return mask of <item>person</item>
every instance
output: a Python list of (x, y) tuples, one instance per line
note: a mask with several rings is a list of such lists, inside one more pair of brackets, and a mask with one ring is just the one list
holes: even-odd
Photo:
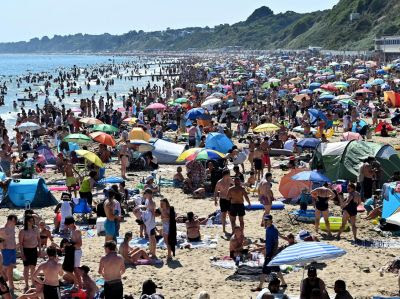
[(153, 193), (158, 193), (159, 191), (159, 187), (158, 185), (154, 183), (154, 177), (152, 175), (148, 175), (145, 181), (144, 189), (151, 189)]
[(234, 185), (228, 189), (227, 199), (231, 202), (229, 213), (232, 229), (232, 233), (236, 224), (236, 218), (238, 216), (241, 229), (244, 231), (244, 221), (243, 217), (245, 216), (245, 211), (244, 200), (245, 198), (249, 206), (251, 206), (247, 191), (241, 186), (241, 182), (240, 177), (234, 177)]
[(146, 295), (152, 295), (156, 294), (157, 290), (157, 288), (161, 288), (155, 284), (153, 280), (149, 279), (147, 280), (145, 280), (142, 285), (142, 291), (141, 296)]
[(70, 216), (65, 219), (65, 224), (71, 233), (71, 244), (73, 245), (74, 249), (74, 272), (73, 270), (75, 280), (74, 285), (82, 289), (81, 273), (79, 269), (81, 260), (82, 258), (82, 233), (77, 227), (75, 224), (75, 220), (74, 220), (73, 216)]
[(93, 196), (92, 191), (97, 182), (96, 181), (97, 172), (93, 170), (89, 172), (89, 175), (84, 178), (80, 186), (80, 188), (79, 192), (80, 198), (82, 198), (86, 199), (89, 206), (93, 206), (92, 205)]
[(127, 144), (123, 140), (118, 154), (118, 159), (121, 163), (121, 177), (124, 179), (126, 179), (126, 170), (129, 164), (129, 150)]
[(51, 242), (53, 242), (53, 238), (51, 233), (47, 226), (46, 226), (44, 221), (43, 220), (39, 222), (40, 236), (40, 245), (42, 248), (46, 248), (48, 244), (47, 245), (49, 238)]
[(368, 157), (361, 166), (359, 172), (359, 180), (361, 187), (361, 194), (363, 201), (365, 201), (373, 196), (373, 184), (374, 172), (371, 163), (373, 162), (374, 158), (372, 157)]
[(93, 299), (99, 290), (97, 286), (95, 281), (89, 276), (90, 269), (88, 266), (84, 265), (79, 268), (82, 274), (82, 277), (83, 287), (86, 292), (86, 298), (89, 299)]
[(334, 284), (334, 290), (336, 294), (335, 299), (354, 299), (346, 289), (346, 285), (345, 281), (341, 280), (336, 280)]
[(249, 176), (245, 184), (246, 187), (251, 188), (256, 185), (255, 171), (254, 173), (254, 171), (250, 171)]
[(124, 261), (123, 257), (117, 254), (116, 249), (116, 242), (112, 241), (106, 241), (104, 245), (104, 249), (106, 254), (100, 260), (98, 273), (103, 276), (105, 281), (104, 286), (104, 299), (123, 299), (123, 286), (122, 282), (121, 277), (125, 272), (125, 268)]
[(311, 265), (308, 269), (307, 274), (307, 278), (303, 279), (302, 283), (301, 284), (301, 292), (300, 299), (310, 299), (312, 298), (312, 294), (314, 290), (318, 290), (320, 295), (321, 296), (317, 298), (325, 299), (329, 299), (328, 293), (327, 293), (324, 281), (321, 279), (317, 277), (317, 271), (315, 267)]
[[(59, 277), (63, 275), (62, 265), (57, 261), (57, 252), (56, 248), (52, 247), (47, 247), (46, 252), (48, 257), (47, 261), (39, 265), (35, 272), (33, 274), (33, 278), (35, 282), (43, 285), (43, 295), (44, 299), (61, 299), (61, 296), (59, 282)], [(40, 280), (39, 276), (42, 272), (44, 275), (44, 280)]]
[(61, 217), (60, 223), (59, 226), (59, 232), (64, 233), (65, 231), (65, 218), (71, 216), (72, 216), (73, 206), (73, 204), (71, 200), (71, 194), (67, 193), (62, 193), (61, 198), (62, 202), (57, 204), (56, 208), (55, 209), (55, 214), (60, 213)]
[(174, 207), (170, 206), (169, 202), (166, 198), (160, 199), (160, 206), (162, 225), (162, 234), (165, 242), (167, 246), (167, 260), (172, 260), (172, 253), (175, 257), (175, 247), (177, 243), (176, 236), (176, 222), (175, 218), (176, 218)]
[(142, 223), (143, 221), (145, 227), (146, 233), (149, 239), (149, 252), (152, 259), (156, 259), (156, 239), (155, 234), (156, 236), (156, 231), (155, 214), (156, 212), (154, 208), (148, 208), (144, 211), (141, 211), (139, 207), (138, 207), (134, 209), (134, 215), (135, 215), (137, 219), (142, 220)]
[(244, 177), (243, 173), (240, 172), (239, 166), (235, 165), (233, 168), (234, 173), (234, 177), (239, 177), (242, 183), (244, 183)]
[(200, 227), (200, 222), (199, 220), (194, 218), (194, 213), (192, 212), (188, 212), (187, 215), (187, 220), (185, 223), (187, 231), (187, 238), (189, 242), (200, 242), (201, 240)]
[(270, 152), (269, 137), (265, 137), (263, 141), (261, 142), (260, 147), (263, 153), (262, 159), (263, 165), (267, 165), (268, 171), (269, 172), (271, 172), (271, 167)]
[(244, 249), (243, 247), (247, 244), (245, 238), (241, 229), (238, 225), (234, 229), (233, 234), (230, 240), (229, 246), (230, 256), (233, 260), (235, 260), (237, 265), (238, 265), (240, 260), (242, 260), (242, 255), (246, 255), (248, 253), (248, 249)]
[(2, 264), (4, 268), (4, 271), (7, 277), (10, 290), (11, 294), (14, 289), (13, 274), (13, 270), (16, 264), (16, 248), (15, 233), (15, 229), (17, 222), (17, 215), (11, 214), (7, 216), (7, 221), (4, 227), (0, 229), (0, 238), (5, 240), (2, 250), (1, 249), (3, 258)]
[(117, 201), (115, 201), (115, 192), (111, 189), (108, 194), (108, 198), (104, 203), (104, 210), (106, 215), (106, 219), (104, 225), (105, 232), (106, 236), (105, 237), (105, 241), (109, 241), (114, 239), (116, 236), (117, 231), (116, 228), (117, 227), (116, 222), (120, 220), (118, 208), (117, 210)]
[(37, 263), (38, 257), (38, 248), (41, 255), (40, 234), (38, 228), (34, 224), (34, 218), (30, 215), (26, 215), (24, 222), (24, 229), (19, 232), (19, 242), (21, 257), (23, 261), (24, 269), (23, 274), (25, 283), (25, 287), (24, 291), (27, 291), (29, 288), (29, 277), (33, 285), (33, 280), (32, 275), (35, 271)]
[(150, 258), (145, 251), (139, 248), (133, 248), (129, 246), (129, 242), (131, 241), (133, 236), (131, 232), (126, 232), (123, 241), (119, 247), (119, 253), (124, 259), (125, 263), (130, 264), (135, 264), (140, 260), (150, 260)]
[[(9, 288), (6, 281), (7, 281), (7, 277), (5, 276), (6, 274), (3, 268), (3, 256), (1, 252), (0, 254), (0, 296), (4, 299), (11, 299), (10, 289)], [(0, 238), (0, 249), (2, 250), (4, 247), (5, 243), (5, 239)]]
[(263, 175), (263, 161), (264, 153), (260, 146), (261, 145), (257, 145), (253, 154), (253, 164), (257, 179), (257, 181), (260, 181)]
[(268, 298), (265, 296), (269, 295), (273, 296), (270, 298), (279, 299), (289, 299), (289, 297), (287, 295), (280, 292), (280, 280), (276, 277), (275, 277), (271, 279), (268, 285), (268, 288), (266, 288), (260, 291), (257, 296), (256, 299), (261, 299)]
[(198, 294), (198, 298), (196, 299), (209, 299), (211, 298), (208, 292), (204, 291), (202, 291)]
[(274, 198), (272, 190), (272, 182), (271, 184), (272, 178), (272, 174), (269, 172), (265, 174), (265, 179), (262, 179), (258, 187), (258, 192), (259, 200), (264, 206), (264, 215), (270, 214), (271, 209)]
[(184, 180), (184, 176), (182, 174), (182, 167), (178, 166), (177, 168), (177, 172), (174, 174), (173, 179), (173, 186), (176, 188), (182, 188), (183, 186)]
[(280, 279), (283, 283), (283, 287), (287, 286), (280, 270), (279, 266), (267, 266), (272, 259), (278, 252), (279, 240), (279, 233), (277, 229), (273, 224), (273, 219), (272, 215), (264, 215), (263, 219), (266, 232), (265, 243), (264, 257), (265, 257), (259, 284), (257, 288), (251, 291), (261, 291), (265, 281), (266, 275), (270, 275), (272, 272), (276, 272)]
[(339, 241), (341, 233), (343, 232), (348, 221), (350, 221), (352, 227), (352, 231), (355, 243), (357, 240), (357, 229), (356, 224), (357, 208), (358, 206), (361, 202), (361, 198), (360, 194), (356, 191), (356, 187), (353, 183), (349, 183), (348, 188), (348, 195), (347, 199), (343, 202), (341, 202), (342, 213), (342, 224), (340, 229), (337, 235), (337, 238)]
[(314, 202), (315, 208), (315, 229), (318, 234), (321, 215), (321, 213), (325, 221), (326, 229), (328, 233), (328, 236), (331, 236), (331, 233), (329, 219), (329, 200), (334, 199), (336, 196), (332, 190), (328, 188), (328, 184), (326, 183), (321, 187), (317, 188), (311, 191), (311, 195)]
[(78, 183), (76, 178), (74, 175), (75, 172), (79, 177), (79, 174), (73, 166), (73, 165), (70, 160), (69, 160), (66, 158), (64, 158), (64, 170), (66, 177), (66, 184), (68, 192), (71, 194), (72, 190), (74, 193), (75, 198), (77, 198), (77, 190), (76, 188)]
[(6, 145), (8, 144), (3, 143), (1, 146), (0, 155), (0, 166), (3, 171), (6, 175), (8, 177), (12, 176), (11, 175), (11, 157), (12, 153), (10, 147)]
[(217, 183), (215, 187), (214, 194), (214, 202), (216, 207), (218, 204), (218, 202), (217, 198), (219, 197), (219, 205), (221, 212), (222, 216), (221, 216), (223, 232), (227, 234), (226, 227), (226, 218), (227, 214), (229, 211), (231, 206), (231, 202), (228, 197), (228, 191), (232, 184), (232, 180), (230, 176), (230, 172), (228, 169), (224, 169), (222, 173), (222, 179), (220, 179)]

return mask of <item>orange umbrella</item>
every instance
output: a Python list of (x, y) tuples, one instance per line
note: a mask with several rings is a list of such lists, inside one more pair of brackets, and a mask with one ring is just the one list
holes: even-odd
[(298, 181), (291, 179), (293, 178), (291, 177), (300, 172), (302, 172), (309, 169), (300, 168), (296, 168), (298, 169), (292, 169), (290, 172), (283, 176), (280, 182), (279, 187), (279, 191), (285, 199), (286, 198), (290, 198), (292, 199), (298, 197), (301, 193), (303, 188), (307, 188), (310, 192), (311, 186), (311, 182), (307, 181)]
[(115, 147), (116, 143), (113, 137), (110, 135), (103, 132), (98, 131), (90, 134), (89, 134), (92, 139), (100, 143), (108, 146)]

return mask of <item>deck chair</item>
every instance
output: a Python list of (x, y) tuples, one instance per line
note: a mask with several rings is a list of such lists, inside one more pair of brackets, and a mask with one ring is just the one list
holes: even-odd
[(78, 204), (74, 204), (73, 213), (74, 214), (81, 214), (82, 220), (84, 220), (88, 221), (88, 220), (87, 216), (92, 212), (92, 208), (88, 205), (87, 200), (84, 198), (79, 198), (79, 200)]

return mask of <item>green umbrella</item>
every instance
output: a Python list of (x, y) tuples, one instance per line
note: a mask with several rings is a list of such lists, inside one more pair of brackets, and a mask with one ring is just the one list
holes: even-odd
[(179, 103), (180, 104), (189, 102), (188, 101), (188, 99), (186, 98), (179, 98), (175, 100), (175, 103)]
[(349, 105), (351, 105), (356, 106), (357, 105), (353, 100), (349, 99), (345, 99), (343, 100), (338, 101), (342, 104)]
[(78, 133), (76, 134), (70, 134), (66, 136), (63, 140), (64, 141), (68, 142), (72, 142), (80, 144), (87, 143), (87, 142), (91, 142), (92, 140), (91, 138), (83, 134)]
[(98, 125), (94, 125), (93, 128), (94, 131), (111, 132), (118, 132), (119, 130), (119, 129), (111, 125), (107, 124), (102, 124)]

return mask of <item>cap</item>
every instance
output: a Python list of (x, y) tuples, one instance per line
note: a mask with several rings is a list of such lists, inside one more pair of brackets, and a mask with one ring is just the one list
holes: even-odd
[(301, 240), (305, 240), (304, 239), (311, 236), (309, 232), (307, 230), (303, 230), (301, 231), (300, 231), (298, 235)]
[(267, 214), (265, 215), (264, 216), (264, 220), (272, 220), (273, 219), (272, 215), (268, 214)]

